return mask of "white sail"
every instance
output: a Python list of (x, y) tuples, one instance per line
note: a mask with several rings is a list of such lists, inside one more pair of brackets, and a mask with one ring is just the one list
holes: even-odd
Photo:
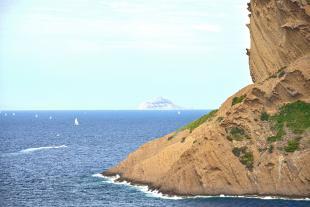
[(76, 118), (75, 117), (74, 125), (77, 125), (75, 126), (79, 125), (78, 119)]

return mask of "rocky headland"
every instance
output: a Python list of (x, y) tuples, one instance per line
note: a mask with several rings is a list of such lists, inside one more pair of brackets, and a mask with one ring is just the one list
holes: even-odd
[(270, 195), (292, 197), (310, 197), (310, 28), (310, 2), (306, 0), (252, 0), (248, 5), (250, 20), (248, 26), (251, 37), (251, 48), (247, 50), (253, 84), (246, 86), (224, 102), (219, 109), (210, 113), (174, 132), (145, 144), (132, 153), (124, 161), (102, 173), (107, 176), (120, 175), (119, 180), (124, 180), (139, 184), (145, 184), (164, 193), (180, 195)]

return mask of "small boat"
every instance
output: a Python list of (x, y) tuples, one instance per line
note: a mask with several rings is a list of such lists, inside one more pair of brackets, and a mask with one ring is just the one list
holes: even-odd
[(76, 118), (75, 118), (74, 123), (74, 125), (77, 125), (75, 126), (79, 125), (78, 119)]

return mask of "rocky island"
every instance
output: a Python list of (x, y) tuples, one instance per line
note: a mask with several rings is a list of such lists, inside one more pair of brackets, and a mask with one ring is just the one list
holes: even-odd
[(247, 52), (253, 84), (247, 86), (226, 100), (219, 109), (210, 113), (174, 132), (145, 144), (129, 155), (126, 159), (116, 166), (102, 173), (106, 176), (120, 175), (119, 181), (124, 180), (138, 184), (145, 184), (166, 194), (187, 195), (270, 195), (290, 197), (310, 197), (310, 28), (310, 2), (306, 0), (252, 0), (248, 5), (250, 20), (248, 26), (251, 37), (251, 47)]
[(181, 107), (175, 104), (171, 101), (168, 99), (162, 97), (158, 97), (152, 100), (141, 103), (138, 108), (140, 110), (176, 110), (181, 109)]

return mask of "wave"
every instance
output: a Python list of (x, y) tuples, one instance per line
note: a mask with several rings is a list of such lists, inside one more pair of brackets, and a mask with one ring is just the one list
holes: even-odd
[(168, 199), (176, 200), (183, 199), (183, 197), (179, 196), (174, 196), (166, 195), (162, 193), (157, 190), (150, 190), (148, 186), (144, 185), (136, 185), (126, 181), (121, 181), (123, 182), (116, 181), (116, 180), (121, 177), (119, 175), (113, 176), (105, 176), (101, 174), (94, 174), (93, 177), (97, 177), (102, 178), (105, 180), (102, 182), (119, 185), (124, 185), (128, 187), (134, 188), (146, 194), (146, 196), (155, 198)]
[(50, 146), (42, 147), (34, 148), (30, 148), (19, 151), (19, 153), (30, 153), (36, 151), (50, 149), (66, 148), (68, 146), (64, 145), (59, 145), (61, 146)]
[(121, 177), (119, 175), (113, 176), (105, 176), (101, 174), (94, 174), (93, 177), (96, 177), (103, 178), (105, 183), (109, 183), (113, 184), (122, 185), (128, 186), (139, 190), (147, 195), (147, 196), (152, 197), (166, 199), (180, 200), (181, 199), (193, 199), (214, 198), (219, 198), (217, 197), (226, 198), (250, 198), (268, 200), (295, 200), (306, 201), (310, 201), (310, 198), (291, 198), (275, 196), (254, 196), (256, 195), (250, 196), (240, 196), (226, 195), (206, 196), (202, 195), (196, 196), (176, 196), (167, 195), (162, 193), (157, 190), (150, 190), (148, 186), (144, 185), (136, 185), (126, 181), (124, 181), (120, 182), (116, 180)]
[(66, 148), (68, 147), (65, 145), (60, 145), (58, 146), (47, 146), (43, 147), (31, 148), (24, 149), (17, 152), (12, 153), (8, 153), (1, 155), (4, 156), (10, 156), (14, 155), (27, 154), (37, 151), (51, 149)]

